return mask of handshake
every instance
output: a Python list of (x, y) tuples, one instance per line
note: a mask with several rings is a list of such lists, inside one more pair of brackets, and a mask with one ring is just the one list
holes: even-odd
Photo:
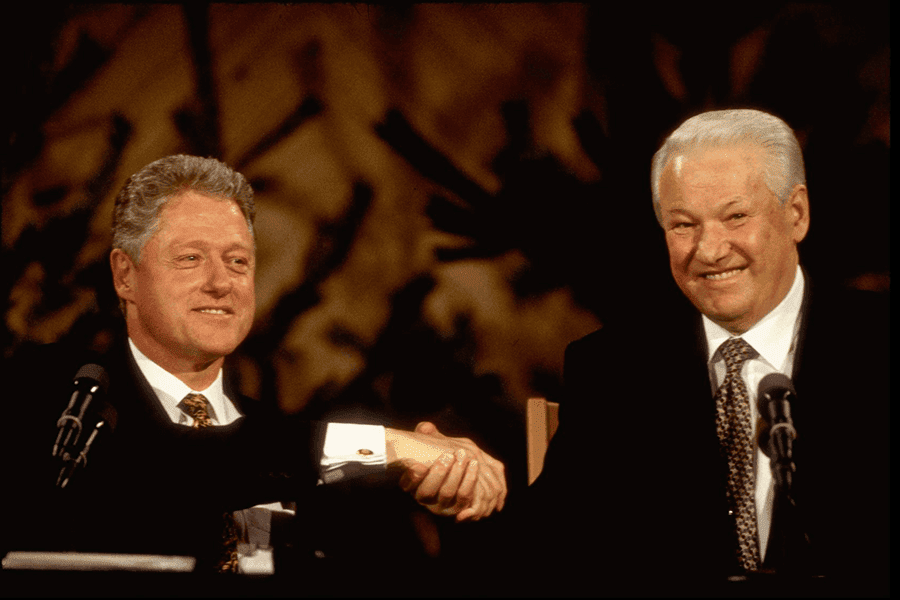
[(455, 438), (444, 436), (431, 422), (421, 422), (414, 431), (403, 431), (386, 427), (387, 464), (390, 469), (401, 469), (400, 485), (403, 490), (411, 494), (415, 500), (435, 514), (443, 516), (455, 516), (456, 521), (475, 521), (490, 515), (495, 510), (502, 511), (507, 493), (507, 487), (503, 464), (478, 448), (475, 443), (466, 438)]

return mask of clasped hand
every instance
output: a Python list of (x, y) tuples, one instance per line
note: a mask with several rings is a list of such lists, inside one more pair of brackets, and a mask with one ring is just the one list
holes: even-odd
[(503, 508), (507, 492), (504, 464), (486, 453), (468, 438), (445, 437), (431, 422), (423, 422), (418, 424), (414, 432), (387, 429), (389, 461), (399, 463), (403, 468), (400, 483), (401, 488), (412, 495), (416, 501), (435, 514), (445, 516), (455, 516), (457, 522), (481, 519)]

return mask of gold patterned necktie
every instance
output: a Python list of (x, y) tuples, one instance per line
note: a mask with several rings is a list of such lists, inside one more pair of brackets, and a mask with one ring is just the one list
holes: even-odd
[(727, 494), (731, 513), (735, 516), (738, 547), (737, 551), (739, 564), (746, 570), (755, 570), (759, 568), (760, 557), (755, 500), (754, 450), (751, 409), (749, 396), (741, 374), (742, 363), (756, 355), (754, 349), (741, 338), (732, 337), (721, 345), (720, 350), (726, 364), (726, 375), (715, 395), (717, 416), (716, 425), (721, 447), (728, 464)]
[[(229, 511), (223, 514), (224, 529), (222, 537), (224, 548), (223, 556), (217, 564), (217, 570), (221, 572), (237, 572), (238, 560), (237, 546), (239, 539), (238, 530), (233, 513)], [(192, 427), (196, 429), (213, 426), (209, 413), (210, 404), (203, 394), (190, 393), (177, 406), (193, 419)]]

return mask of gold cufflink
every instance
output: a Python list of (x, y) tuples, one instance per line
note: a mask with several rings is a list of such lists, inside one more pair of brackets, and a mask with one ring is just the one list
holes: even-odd
[(374, 452), (368, 449), (359, 449), (358, 451), (357, 449), (357, 454), (365, 456), (368, 456), (374, 454)]

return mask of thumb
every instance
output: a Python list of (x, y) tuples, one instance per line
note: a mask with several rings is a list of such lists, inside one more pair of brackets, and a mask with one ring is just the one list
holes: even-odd
[(438, 432), (437, 427), (433, 423), (426, 421), (418, 423), (415, 429), (416, 432), (426, 434), (433, 434)]
[(399, 484), (402, 489), (407, 492), (414, 491), (424, 479), (428, 472), (428, 468), (422, 464), (411, 461), (405, 464), (406, 468), (403, 473), (400, 479)]

